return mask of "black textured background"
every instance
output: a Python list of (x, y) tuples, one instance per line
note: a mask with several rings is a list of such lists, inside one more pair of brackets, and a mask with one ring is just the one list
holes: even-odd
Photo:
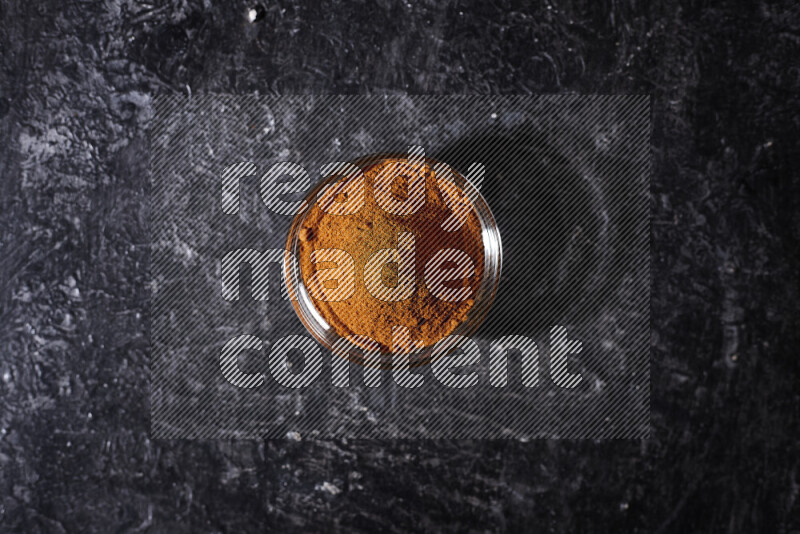
[[(646, 2), (596, 0), (531, 6), (497, 0), (466, 3), (398, 2), (264, 3), (260, 21), (248, 23), (248, 3), (176, 0), (156, 3), (116, 0), (101, 2), (6, 0), (0, 6), (0, 200), (0, 532), (454, 531), (655, 532), (798, 532), (800, 487), (798, 369), (800, 273), (800, 193), (798, 173), (800, 11), (793, 2)], [(293, 93), (649, 93), (653, 94), (652, 439), (644, 441), (422, 442), (359, 441), (165, 442), (149, 440), (147, 304), (148, 234), (147, 132), (152, 94), (175, 92)]]

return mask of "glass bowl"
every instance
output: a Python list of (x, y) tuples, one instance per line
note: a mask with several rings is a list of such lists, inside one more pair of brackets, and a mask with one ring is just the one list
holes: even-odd
[[(327, 323), (312, 299), (301, 274), (298, 259), (301, 229), (319, 194), (326, 187), (341, 178), (335, 174), (321, 180), (306, 196), (301, 208), (295, 216), (288, 233), (286, 245), (287, 254), (283, 263), (284, 279), (296, 314), (309, 333), (320, 343), (331, 351), (356, 363), (370, 367), (391, 368), (392, 363), (391, 354), (381, 353), (379, 360), (368, 360), (362, 355), (368, 348), (345, 341), (333, 327)], [(500, 233), (493, 215), (487, 203), (476, 187), (453, 168), (452, 178), (456, 185), (464, 191), (470, 200), (480, 224), (484, 256), (483, 275), (475, 295), (473, 304), (466, 317), (449, 335), (468, 337), (475, 333), (485, 318), (494, 300), (499, 285), (502, 263), (502, 247)], [(435, 343), (420, 348), (410, 355), (411, 367), (429, 364)], [(351, 162), (363, 170), (375, 163), (388, 158), (406, 158), (406, 154), (376, 154)], [(432, 167), (437, 161), (426, 157), (425, 162)]]

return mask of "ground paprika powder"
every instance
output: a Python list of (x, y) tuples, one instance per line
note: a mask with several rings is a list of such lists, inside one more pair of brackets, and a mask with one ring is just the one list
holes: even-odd
[[(363, 173), (360, 183), (340, 177), (338, 188), (332, 186), (310, 206), (300, 227), (297, 259), (303, 283), (309, 288), (315, 285), (325, 288), (310, 295), (321, 317), (341, 336), (366, 336), (378, 343), (382, 352), (398, 351), (392, 341), (394, 327), (405, 327), (417, 348), (428, 347), (450, 334), (466, 319), (474, 303), (484, 273), (484, 251), (480, 221), (471, 203), (462, 211), (457, 229), (445, 222), (453, 215), (453, 197), (448, 197), (448, 188), (438, 180), (434, 159), (424, 158), (424, 163), (412, 167), (403, 156), (376, 156), (356, 162)], [(364, 279), (369, 260), (382, 250), (398, 249), (400, 235), (408, 239), (408, 234), (413, 235), (413, 289), (396, 300), (377, 298)], [(454, 291), (460, 288), (467, 297), (454, 301), (436, 297), (430, 286), (431, 271), (426, 281), (426, 266), (436, 253), (445, 249), (461, 250), (472, 260), (473, 274), (441, 284)], [(315, 251), (329, 251), (334, 249), (347, 252), (352, 259), (354, 270), (352, 285), (342, 279), (319, 282), (320, 271), (341, 265), (342, 261), (317, 261), (313, 260), (343, 258), (340, 253), (314, 256)], [(382, 194), (383, 205), (407, 203), (412, 192), (412, 182), (419, 186), (424, 178), (424, 204), (413, 213), (391, 213), (379, 204), (377, 195)], [(380, 270), (380, 281), (388, 293), (398, 286), (401, 266), (397, 262), (387, 262)], [(349, 195), (358, 195), (357, 212), (345, 214), (331, 213), (330, 205), (354, 199)], [(445, 261), (441, 265), (442, 269), (453, 269), (454, 263)], [(338, 289), (338, 299), (326, 299), (322, 293), (335, 294)], [(380, 176), (390, 181), (382, 181), (380, 188), (375, 185)]]

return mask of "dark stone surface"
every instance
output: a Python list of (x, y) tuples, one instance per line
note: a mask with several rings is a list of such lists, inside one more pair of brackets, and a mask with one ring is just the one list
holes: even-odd
[[(264, 3), (261, 20), (249, 24), (247, 2), (173, 1), (154, 4), (133, 0), (96, 2), (5, 0), (0, 7), (0, 177), (0, 403), (0, 530), (12, 532), (147, 532), (314, 531), (797, 532), (800, 528), (798, 359), (800, 278), (800, 187), (798, 174), (800, 13), (793, 2), (668, 2), (657, 8), (641, 2), (584, 1), (532, 8), (505, 1), (438, 4), (432, 2)], [(649, 93), (653, 94), (652, 439), (638, 442), (376, 442), (372, 441), (164, 442), (149, 440), (147, 304), (148, 234), (147, 132), (151, 95), (170, 91), (292, 93), (521, 93), (552, 92)]]

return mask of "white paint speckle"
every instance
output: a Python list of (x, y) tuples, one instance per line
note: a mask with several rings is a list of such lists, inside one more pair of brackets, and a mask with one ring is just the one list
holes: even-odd
[(342, 490), (335, 485), (329, 482), (325, 481), (324, 483), (315, 485), (315, 489), (318, 491), (323, 491), (328, 493), (332, 495), (338, 495)]

